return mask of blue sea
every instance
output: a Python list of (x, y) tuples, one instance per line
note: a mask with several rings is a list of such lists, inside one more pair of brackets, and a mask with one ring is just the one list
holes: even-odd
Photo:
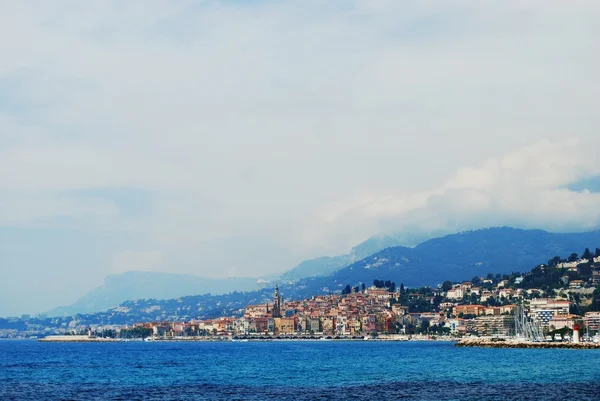
[(213, 343), (205, 342), (185, 343), (151, 342), (95, 343), (41, 343), (33, 341), (0, 341), (0, 400), (7, 400), (398, 400), (600, 400), (600, 350), (578, 350), (454, 348), (451, 342), (341, 342), (330, 341), (300, 342), (233, 342)]

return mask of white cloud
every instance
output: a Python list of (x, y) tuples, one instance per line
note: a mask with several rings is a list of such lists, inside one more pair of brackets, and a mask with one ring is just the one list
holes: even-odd
[[(476, 1), (422, 2), (357, 0), (353, 1), (213, 2), (153, 1), (118, 2), (10, 2), (3, 5), (0, 25), (0, 225), (38, 227), (61, 225), (60, 219), (70, 219), (69, 228), (91, 232), (131, 232), (141, 244), (124, 243), (113, 253), (134, 249), (156, 249), (168, 269), (216, 276), (234, 271), (247, 276), (280, 270), (319, 252), (341, 252), (379, 230), (456, 228), (495, 224), (582, 229), (598, 223), (593, 207), (598, 195), (556, 189), (574, 179), (599, 171), (591, 151), (597, 143), (600, 54), (598, 46), (600, 8), (597, 2), (511, 1), (484, 4)], [(114, 188), (133, 188), (147, 193), (147, 209), (136, 215), (125, 213), (114, 199), (101, 193)], [(96, 191), (84, 196), (78, 190)]]
[(162, 254), (158, 251), (140, 251), (127, 250), (119, 252), (115, 257), (112, 264), (110, 273), (115, 274), (131, 271), (152, 271), (159, 267), (162, 259)]
[(424, 230), (445, 229), (449, 231), (456, 231), (494, 225), (512, 225), (553, 230), (582, 230), (600, 227), (600, 194), (587, 191), (575, 192), (565, 189), (568, 184), (586, 177), (600, 175), (600, 160), (595, 157), (596, 148), (600, 143), (597, 139), (584, 143), (571, 139), (553, 142), (544, 140), (499, 158), (488, 159), (481, 167), (463, 167), (438, 189), (411, 195), (418, 202), (408, 203), (405, 196), (389, 197), (370, 202), (347, 206), (345, 215), (338, 216), (340, 220), (346, 219), (356, 224), (370, 219), (381, 228), (389, 230)]

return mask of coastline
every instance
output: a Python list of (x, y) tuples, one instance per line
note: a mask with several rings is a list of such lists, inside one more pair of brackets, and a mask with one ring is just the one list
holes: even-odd
[(382, 335), (375, 337), (366, 336), (364, 337), (347, 337), (305, 336), (234, 336), (212, 337), (149, 337), (145, 339), (140, 338), (128, 339), (104, 338), (99, 337), (55, 335), (38, 339), (39, 342), (46, 342), (61, 343), (67, 342), (72, 343), (95, 342), (111, 343), (128, 342), (292, 342), (296, 341), (307, 342), (358, 342), (366, 341), (389, 342), (408, 341), (413, 342), (417, 341), (422, 342), (456, 342), (457, 338), (443, 337), (412, 336), (400, 335)]
[(39, 342), (54, 343), (112, 343), (135, 342), (168, 342), (172, 343), (209, 342), (329, 342), (438, 342), (454, 343), (454, 347), (502, 348), (525, 349), (529, 348), (538, 349), (595, 349), (600, 350), (600, 343), (584, 342), (577, 343), (569, 342), (535, 342), (516, 339), (470, 338), (459, 339), (447, 337), (428, 338), (424, 336), (384, 335), (376, 337), (345, 337), (303, 336), (294, 337), (274, 336), (235, 336), (213, 337), (149, 337), (145, 339), (138, 338), (132, 339), (122, 339), (80, 336), (50, 336), (38, 339)]

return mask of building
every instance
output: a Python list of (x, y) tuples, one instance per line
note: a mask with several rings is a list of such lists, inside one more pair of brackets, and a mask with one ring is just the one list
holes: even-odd
[(514, 335), (515, 331), (515, 321), (513, 316), (501, 315), (488, 315), (486, 316), (480, 316), (466, 321), (466, 332), (469, 333), (480, 336), (502, 335), (503, 336)]
[(600, 327), (600, 312), (595, 311), (597, 312), (589, 312), (585, 313), (583, 320), (584, 324), (585, 327), (589, 330), (597, 333)]
[(271, 316), (274, 318), (280, 318), (282, 315), (282, 298), (279, 292), (278, 285), (277, 286), (276, 284), (273, 301), (274, 299)]
[(504, 305), (500, 307), (501, 309), (501, 314), (514, 314), (518, 307), (518, 306), (514, 304), (510, 304), (508, 305)]
[(295, 317), (277, 317), (273, 318), (274, 322), (274, 332), (277, 334), (291, 334), (296, 332), (296, 321), (297, 321)]
[(445, 326), (449, 328), (452, 335), (453, 334), (465, 334), (466, 332), (466, 322), (467, 320), (459, 318), (454, 318), (456, 319), (450, 319), (446, 321), (446, 325)]
[[(555, 319), (555, 311), (553, 310), (537, 310), (533, 316), (534, 319), (542, 324), (542, 325), (547, 327), (550, 326), (550, 321), (554, 319)], [(567, 316), (565, 315), (560, 315), (563, 316)]]
[(399, 304), (396, 304), (392, 305), (392, 312), (394, 313), (398, 316), (403, 316), (407, 314), (408, 312), (408, 308), (407, 306), (403, 306)]
[(580, 315), (569, 314), (567, 315), (558, 315), (553, 317), (549, 322), (549, 328), (555, 330), (559, 330), (566, 327), (573, 330), (574, 325), (581, 322), (582, 319)]
[(485, 315), (500, 315), (501, 313), (501, 308), (499, 307), (487, 307), (485, 310)]
[(494, 294), (491, 291), (485, 290), (481, 292), (480, 297), (480, 302), (484, 302), (488, 300), (488, 299), (493, 297)]
[(600, 283), (600, 267), (595, 267), (592, 273), (592, 285), (595, 287), (599, 285)]
[(498, 292), (498, 296), (501, 298), (510, 298), (515, 296), (515, 292), (513, 289), (507, 288), (503, 288), (505, 289), (500, 289)]
[(463, 288), (459, 285), (458, 285), (453, 288), (447, 291), (446, 297), (449, 299), (461, 299), (463, 298), (465, 293), (464, 292)]
[(584, 286), (584, 281), (582, 280), (572, 280), (571, 282), (570, 280), (569, 287), (571, 289), (576, 289), (580, 288)]
[(552, 319), (561, 315), (568, 315), (572, 304), (569, 300), (554, 300), (550, 298), (540, 298), (538, 299), (532, 299), (529, 306), (530, 312), (530, 316), (535, 320), (539, 322), (544, 326), (549, 326)]
[(458, 305), (453, 308), (453, 313), (455, 316), (459, 316), (460, 314), (467, 315), (473, 315), (478, 316), (484, 314), (485, 314), (486, 308), (485, 306), (479, 305)]
[(250, 305), (246, 306), (245, 315), (243, 316), (250, 318), (265, 317), (269, 313), (269, 309), (267, 304), (262, 304), (258, 305)]
[(320, 320), (319, 318), (307, 317), (307, 318), (303, 320), (303, 324), (302, 331), (306, 333), (317, 333), (322, 332)]
[(269, 325), (269, 319), (266, 317), (262, 317), (260, 318), (254, 318), (250, 323), (249, 328), (249, 332), (254, 333), (267, 333), (271, 331)]
[(537, 311), (546, 310), (553, 310), (557, 314), (568, 314), (570, 310), (571, 305), (574, 305), (570, 301), (566, 300), (554, 300), (550, 298), (540, 298), (538, 299), (531, 299), (529, 306), (530, 310), (534, 315)]

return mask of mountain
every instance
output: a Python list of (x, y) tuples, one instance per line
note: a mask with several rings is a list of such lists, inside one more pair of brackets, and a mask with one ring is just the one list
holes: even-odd
[(476, 275), (481, 276), (490, 273), (506, 273), (526, 271), (543, 261), (547, 261), (555, 256), (567, 257), (575, 250), (594, 249), (600, 245), (600, 231), (577, 233), (551, 233), (540, 230), (528, 230), (500, 227), (465, 232), (428, 240), (413, 248), (401, 247), (393, 247), (385, 249), (335, 272), (328, 277), (297, 283), (301, 285), (306, 285), (336, 289), (345, 284), (355, 285), (360, 282), (371, 284), (374, 279), (390, 280), (410, 286), (434, 285), (446, 280), (452, 281), (469, 279)]
[(286, 282), (292, 282), (309, 277), (326, 276), (354, 262), (385, 248), (402, 244), (417, 244), (420, 238), (414, 235), (406, 235), (393, 234), (375, 236), (352, 248), (351, 252), (345, 255), (331, 257), (327, 256), (308, 260), (301, 263), (280, 276), (256, 278), (209, 279), (191, 275), (133, 271), (107, 277), (103, 285), (93, 290), (79, 299), (71, 305), (57, 308), (47, 312), (47, 316), (58, 316), (94, 313), (107, 310), (128, 300), (143, 299), (167, 300), (184, 296), (199, 294), (207, 294), (218, 295), (236, 291), (240, 292), (256, 290), (273, 281)]
[(48, 312), (47, 316), (59, 316), (83, 313), (93, 313), (103, 311), (129, 300), (142, 299), (170, 299), (188, 295), (209, 293), (213, 295), (217, 295), (235, 291), (249, 291), (261, 288), (261, 282), (255, 278), (242, 278), (210, 279), (191, 275), (154, 272), (133, 271), (106, 277), (104, 284), (88, 293), (69, 306), (56, 308)]
[[(359, 258), (372, 249), (402, 241), (406, 242), (406, 238), (390, 237), (374, 237), (355, 247), (350, 254), (339, 257), (325, 257), (302, 263), (292, 270), (297, 270), (273, 282), (260, 282), (256, 279), (238, 279), (212, 280), (191, 276), (133, 272), (107, 278), (107, 282), (69, 307), (52, 311), (51, 316), (80, 313), (89, 313), (107, 309), (127, 300), (153, 299), (152, 301), (125, 303), (129, 319), (142, 318), (149, 305), (160, 305), (166, 317), (212, 317), (239, 310), (249, 303), (262, 303), (270, 298), (271, 286), (278, 282), (285, 299), (300, 299), (323, 293), (339, 291), (347, 284), (354, 285), (361, 283), (369, 285), (376, 279), (390, 280), (411, 287), (439, 284), (446, 280), (456, 281), (469, 279), (476, 275), (481, 276), (491, 273), (507, 273), (528, 271), (542, 261), (547, 261), (555, 256), (567, 257), (575, 250), (594, 249), (600, 246), (600, 231), (580, 233), (551, 233), (540, 230), (526, 230), (502, 227), (464, 232), (427, 240), (414, 247), (392, 246), (365, 257)], [(212, 294), (185, 298), (186, 312), (171, 310), (171, 306), (179, 303), (175, 298), (208, 292)], [(340, 266), (345, 256), (350, 262), (345, 267)], [(330, 269), (331, 274), (323, 276), (323, 269)], [(120, 315), (112, 310), (106, 316)], [(234, 291), (231, 295), (216, 295)]]
[(412, 234), (384, 234), (373, 236), (361, 243), (353, 247), (348, 254), (336, 256), (328, 256), (311, 259), (304, 261), (280, 276), (280, 280), (284, 282), (294, 282), (304, 278), (327, 276), (344, 267), (386, 248), (398, 246), (403, 246), (412, 247), (427, 239), (434, 237), (436, 233)]
[[(413, 248), (405, 247), (390, 247), (353, 263), (329, 276), (305, 278), (292, 283), (281, 283), (280, 290), (286, 299), (301, 299), (324, 293), (341, 291), (346, 284), (355, 285), (362, 282), (369, 285), (376, 279), (390, 280), (411, 287), (426, 285), (435, 285), (446, 280), (457, 281), (467, 280), (476, 275), (481, 276), (500, 273), (525, 272), (555, 256), (568, 257), (574, 250), (595, 249), (600, 247), (600, 231), (581, 233), (555, 234), (539, 230), (524, 230), (509, 228), (491, 228), (450, 235), (426, 241)], [(48, 318), (44, 324), (60, 327), (72, 323), (90, 325), (100, 323), (122, 325), (141, 321), (184, 320), (222, 316), (241, 315), (246, 305), (263, 303), (272, 299), (272, 286), (258, 290), (243, 292), (233, 292), (221, 295), (198, 295), (181, 297), (173, 299), (141, 299), (126, 302), (105, 312), (86, 314), (55, 319)], [(122, 296), (133, 299), (132, 293), (124, 292)]]

